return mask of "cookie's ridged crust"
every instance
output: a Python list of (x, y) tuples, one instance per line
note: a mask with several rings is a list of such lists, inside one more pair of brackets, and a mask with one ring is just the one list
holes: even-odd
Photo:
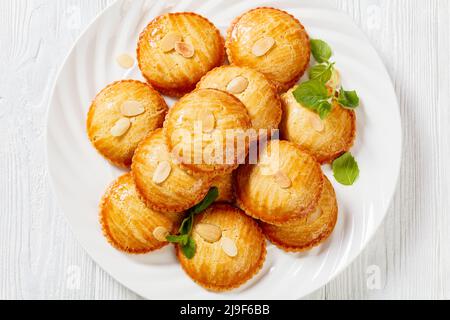
[[(140, 36), (137, 52), (138, 61), (140, 69), (144, 77), (159, 91), (166, 95), (179, 97), (193, 90), (202, 76), (212, 69), (223, 64), (225, 57), (224, 40), (220, 34), (220, 31), (207, 19), (197, 14), (189, 12), (182, 13), (171, 13), (160, 16), (153, 20), (145, 29)], [(167, 53), (162, 52), (158, 45), (159, 41), (170, 32), (176, 32), (182, 35), (184, 39), (183, 41), (193, 45), (195, 49), (195, 53), (194, 57), (186, 59), (174, 51)]]
[(246, 106), (252, 122), (253, 129), (277, 129), (281, 121), (282, 113), (281, 100), (275, 87), (263, 74), (250, 68), (233, 66), (222, 66), (211, 71), (201, 79), (197, 86), (198, 89), (205, 88), (209, 88), (218, 89), (226, 92), (228, 84), (234, 79), (240, 76), (245, 77), (249, 82), (247, 89), (243, 92), (239, 94), (232, 94), (236, 97)]
[[(214, 89), (199, 89), (185, 96), (180, 100), (171, 108), (164, 124), (164, 131), (167, 141), (170, 150), (178, 156), (182, 167), (195, 173), (203, 173), (216, 176), (229, 173), (235, 170), (238, 166), (239, 157), (236, 151), (234, 155), (234, 160), (227, 163), (223, 158), (217, 161), (213, 158), (210, 164), (204, 161), (209, 153), (207, 150), (211, 147), (210, 151), (214, 150), (213, 145), (220, 142), (224, 149), (222, 155), (226, 155), (226, 145), (227, 130), (236, 130), (233, 135), (237, 135), (239, 131), (244, 132), (251, 128), (251, 121), (245, 106), (234, 96), (226, 92)], [(205, 112), (213, 114), (216, 120), (216, 126), (214, 130), (210, 135), (210, 141), (205, 137), (209, 134), (202, 136), (199, 135), (195, 136), (194, 126)], [(197, 152), (204, 158), (199, 160), (202, 163), (195, 163), (194, 152), (195, 146), (200, 144), (194, 144), (195, 138), (202, 141), (202, 150)], [(249, 146), (248, 139), (245, 139), (245, 144), (242, 152), (245, 152), (244, 159), (248, 152)]]
[(343, 108), (336, 102), (333, 103), (332, 110), (328, 116), (323, 122), (324, 126), (324, 130), (319, 132), (314, 129), (311, 124), (311, 117), (319, 117), (316, 113), (300, 105), (295, 99), (293, 95), (294, 88), (282, 95), (283, 107), (283, 119), (280, 128), (282, 137), (298, 145), (312, 154), (321, 164), (330, 163), (344, 153), (351, 149), (354, 143), (356, 136), (356, 119), (355, 112), (351, 110)]
[(109, 243), (117, 249), (124, 252), (132, 254), (142, 254), (157, 250), (167, 245), (167, 242), (160, 242), (153, 237), (153, 231), (158, 227), (164, 227), (170, 232), (174, 231), (180, 222), (182, 215), (173, 213), (167, 214), (156, 212), (147, 207), (137, 192), (132, 176), (128, 173), (117, 179), (109, 188), (103, 198), (100, 205), (100, 221), (103, 232)]
[(264, 223), (261, 223), (261, 227), (269, 240), (281, 249), (288, 252), (301, 252), (309, 250), (323, 243), (332, 233), (336, 225), (338, 216), (338, 208), (335, 191), (328, 179), (325, 179), (324, 189), (318, 205), (322, 210), (322, 214), (320, 218), (310, 224), (308, 222), (308, 217), (303, 218), (288, 225), (280, 227), (275, 226)]
[[(201, 201), (207, 194), (211, 186), (212, 177), (208, 176), (193, 176), (181, 168), (174, 162), (165, 140), (162, 130), (160, 129), (148, 136), (139, 146), (133, 159), (132, 172), (138, 190), (145, 200), (148, 206), (153, 209), (160, 212), (182, 212), (192, 207)], [(158, 185), (153, 182), (153, 176), (156, 169), (161, 161), (168, 161), (171, 165), (172, 170), (167, 180)]]
[[(259, 71), (263, 74), (276, 85), (279, 92), (283, 92), (287, 90), (298, 81), (305, 72), (308, 67), (310, 59), (310, 46), (309, 37), (302, 24), (294, 17), (288, 13), (278, 9), (267, 7), (259, 7), (249, 11), (234, 20), (228, 31), (226, 46), (229, 61), (233, 64), (240, 66), (246, 66)], [(252, 50), (254, 43), (264, 36), (269, 36), (275, 39), (276, 43), (274, 48), (262, 57), (256, 57), (252, 54)], [(244, 40), (239, 39), (245, 33)], [(240, 33), (239, 28), (245, 29)]]
[(192, 260), (187, 259), (183, 254), (179, 248), (177, 248), (177, 256), (185, 272), (197, 283), (208, 290), (218, 292), (228, 291), (239, 287), (251, 279), (261, 270), (266, 258), (266, 242), (263, 234), (257, 223), (238, 209), (226, 204), (216, 204), (195, 219), (195, 224), (203, 223), (215, 225), (219, 227), (223, 230), (223, 236), (234, 240), (238, 249), (238, 255), (234, 258), (227, 256), (222, 249), (220, 241), (213, 244), (204, 241), (199, 235), (194, 232), (193, 237), (197, 246), (196, 254)]
[[(162, 96), (148, 84), (133, 80), (123, 80), (111, 84), (101, 91), (96, 97), (92, 103), (87, 118), (87, 130), (89, 138), (97, 151), (113, 164), (123, 168), (130, 168), (133, 155), (140, 141), (145, 138), (148, 134), (156, 129), (161, 128), (168, 110), (168, 106)], [(144, 114), (135, 117), (135, 121), (126, 134), (121, 137), (113, 137), (110, 132), (118, 120), (124, 117), (120, 111), (121, 106), (125, 101), (133, 100), (142, 102), (145, 106), (146, 110)]]
[[(274, 225), (285, 225), (308, 214), (316, 208), (323, 188), (324, 179), (320, 165), (314, 158), (290, 142), (284, 141), (270, 141), (266, 149), (262, 154), (260, 161), (257, 165), (245, 165), (240, 167), (237, 172), (235, 186), (238, 206), (251, 216), (255, 218)], [(288, 189), (283, 189), (277, 183), (274, 176), (279, 170), (292, 181), (292, 186)], [(279, 154), (279, 160), (277, 160), (277, 154)]]
[(235, 199), (234, 192), (234, 178), (233, 173), (229, 174), (217, 176), (212, 182), (212, 187), (217, 187), (219, 191), (219, 196), (216, 202), (223, 202), (234, 203)]

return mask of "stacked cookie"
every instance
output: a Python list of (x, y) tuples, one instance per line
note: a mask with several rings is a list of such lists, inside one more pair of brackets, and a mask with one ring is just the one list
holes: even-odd
[[(284, 251), (303, 251), (313, 248), (327, 239), (336, 225), (338, 211), (334, 189), (322, 172), (321, 164), (330, 162), (350, 148), (355, 138), (355, 115), (335, 105), (327, 120), (318, 119), (316, 114), (300, 105), (288, 89), (297, 83), (308, 67), (310, 59), (310, 44), (308, 35), (299, 21), (286, 12), (271, 8), (256, 8), (233, 21), (225, 42), (215, 26), (205, 18), (193, 13), (166, 14), (153, 20), (141, 34), (137, 52), (140, 69), (147, 83), (131, 80), (113, 83), (100, 92), (92, 103), (87, 120), (88, 135), (95, 148), (114, 165), (132, 170), (114, 182), (103, 197), (100, 208), (100, 221), (106, 238), (117, 249), (130, 254), (148, 253), (168, 245), (171, 239), (180, 238), (179, 232), (186, 230), (185, 239), (176, 245), (178, 258), (184, 270), (196, 282), (211, 291), (224, 291), (236, 288), (248, 281), (262, 268), (266, 255), (266, 237)], [(197, 210), (190, 210), (206, 198), (212, 188), (219, 191), (214, 204)], [(161, 94), (180, 98), (170, 110)], [(194, 254), (185, 254), (182, 242), (193, 242)], [(269, 138), (281, 125), (282, 140)], [(256, 145), (260, 148), (252, 162), (251, 151)], [(226, 51), (231, 64), (223, 66)], [(192, 221), (186, 220), (186, 215), (193, 217)]]

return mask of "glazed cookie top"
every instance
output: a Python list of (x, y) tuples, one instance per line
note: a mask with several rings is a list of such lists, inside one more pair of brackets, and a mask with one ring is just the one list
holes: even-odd
[(238, 206), (242, 208), (246, 213), (255, 218), (271, 224), (280, 225), (286, 224), (293, 220), (300, 218), (313, 211), (316, 207), (323, 188), (323, 175), (320, 165), (314, 158), (291, 143), (286, 141), (271, 141), (262, 153), (258, 164), (241, 166), (238, 170), (235, 186)]
[(251, 10), (236, 19), (231, 26), (228, 33), (226, 45), (227, 49), (228, 57), (231, 63), (240, 66), (246, 66), (261, 72), (276, 85), (279, 91), (284, 91), (288, 89), (297, 82), (307, 69), (310, 59), (310, 47), (309, 38), (302, 24), (295, 18), (286, 12), (272, 8), (263, 7)]
[(229, 173), (236, 168), (240, 160), (244, 161), (248, 151), (248, 142), (245, 136), (247, 130), (251, 128), (251, 120), (244, 105), (235, 97), (228, 93), (214, 89), (199, 89), (185, 96), (170, 110), (164, 125), (165, 133), (169, 148), (178, 159), (182, 166), (194, 172), (207, 173), (216, 175)]
[(168, 107), (161, 95), (150, 86), (142, 82), (130, 80), (113, 83), (101, 91), (94, 100), (90, 108), (87, 120), (87, 131), (90, 139), (95, 148), (106, 158), (112, 163), (121, 167), (129, 167), (134, 153), (140, 141), (146, 137), (149, 133), (158, 128), (161, 128), (168, 110)]
[(142, 196), (144, 197), (148, 206), (155, 210), (163, 212), (182, 212), (192, 207), (201, 201), (207, 194), (211, 186), (212, 177), (198, 175), (194, 177), (177, 165), (173, 160), (172, 154), (169, 151), (162, 130), (157, 130), (146, 138), (139, 146), (133, 159), (132, 171), (137, 188)]
[(165, 214), (154, 211), (147, 207), (139, 195), (134, 184), (131, 174), (125, 174), (116, 180), (107, 191), (103, 198), (101, 205), (100, 220), (104, 234), (108, 241), (117, 249), (128, 253), (139, 254), (147, 253), (158, 249), (168, 244), (164, 236), (174, 231), (183, 216), (180, 214), (168, 213)]
[(281, 120), (282, 112), (280, 98), (276, 89), (271, 82), (267, 80), (265, 76), (259, 72), (249, 68), (233, 66), (222, 66), (211, 71), (198, 83), (197, 88), (213, 88), (229, 92), (239, 99), (246, 107), (252, 122), (253, 129), (277, 129)]
[(275, 226), (264, 223), (260, 224), (269, 240), (285, 251), (292, 251), (296, 252), (309, 250), (325, 241), (331, 234), (335, 228), (338, 216), (338, 208), (335, 191), (329, 180), (325, 178), (324, 188), (321, 196), (319, 202), (317, 209), (312, 212), (305, 217), (301, 219), (294, 221), (288, 225), (284, 226)]
[(293, 95), (294, 88), (282, 95), (283, 107), (283, 119), (280, 127), (282, 137), (300, 146), (311, 153), (320, 163), (329, 163), (350, 149), (353, 145), (356, 135), (356, 116), (354, 111), (341, 107), (335, 100), (332, 105), (332, 109), (328, 116), (323, 121), (318, 114), (304, 107), (298, 103)]
[(188, 12), (184, 13), (170, 13), (160, 16), (151, 22), (141, 35), (138, 45), (138, 59), (140, 68), (145, 78), (156, 88), (165, 94), (173, 96), (181, 96), (193, 90), (198, 81), (210, 70), (222, 64), (224, 60), (224, 41), (217, 28), (205, 18), (197, 14)]
[(211, 291), (227, 291), (238, 287), (246, 282), (256, 275), (262, 267), (266, 256), (266, 241), (257, 223), (237, 208), (224, 204), (216, 204), (195, 219), (193, 237), (196, 244), (196, 252), (194, 257), (190, 260), (183, 255), (181, 250), (177, 249), (177, 255), (183, 268), (190, 277), (200, 285)]

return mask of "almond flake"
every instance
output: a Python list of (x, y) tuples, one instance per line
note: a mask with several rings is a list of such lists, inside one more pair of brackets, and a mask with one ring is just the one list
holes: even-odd
[(274, 177), (276, 183), (283, 189), (287, 189), (291, 188), (292, 184), (292, 182), (290, 178), (285, 174), (281, 171), (277, 172)]
[(249, 82), (246, 78), (242, 76), (239, 76), (235, 78), (228, 84), (227, 89), (227, 91), (233, 94), (239, 94), (245, 91), (247, 88), (249, 84)]
[(169, 234), (169, 231), (164, 227), (161, 226), (154, 229), (153, 234), (154, 238), (160, 242), (167, 242), (167, 239), (166, 239)]
[(230, 257), (236, 257), (238, 253), (238, 251), (237, 247), (235, 243), (232, 239), (225, 237), (223, 237), (221, 241), (221, 245), (222, 249), (225, 253), (227, 255)]
[(254, 55), (258, 57), (259, 57), (263, 56), (269, 52), (275, 44), (275, 40), (271, 37), (264, 37), (256, 41), (252, 49), (253, 56)]
[(171, 32), (164, 36), (159, 43), (159, 46), (161, 50), (165, 53), (172, 51), (175, 47), (175, 44), (182, 41), (182, 37), (181, 35), (177, 33)]
[(116, 123), (111, 129), (110, 132), (113, 137), (120, 137), (126, 134), (129, 129), (130, 129), (131, 125), (131, 123), (129, 119), (127, 118), (120, 118)]
[(218, 242), (221, 239), (222, 235), (222, 230), (217, 226), (209, 224), (200, 224), (195, 227), (195, 232), (202, 238), (207, 242), (212, 243)]
[(318, 115), (314, 114), (310, 116), (309, 121), (311, 126), (315, 131), (319, 132), (323, 132), (325, 128), (324, 122)]
[(202, 129), (204, 133), (211, 133), (216, 127), (216, 120), (214, 114), (209, 112), (205, 112), (201, 114), (200, 115), (200, 119), (199, 119), (202, 123)]
[(122, 104), (121, 108), (121, 112), (123, 116), (130, 117), (135, 117), (144, 113), (145, 111), (145, 107), (138, 101), (129, 100)]
[(172, 170), (170, 163), (167, 161), (163, 161), (161, 162), (160, 162), (155, 171), (153, 177), (153, 182), (157, 184), (160, 184), (167, 180)]
[(322, 216), (323, 212), (321, 208), (317, 208), (315, 211), (308, 216), (307, 221), (308, 224), (313, 224), (315, 222)]
[(135, 62), (134, 58), (128, 54), (121, 54), (123, 55), (119, 55), (116, 60), (119, 65), (120, 66), (125, 69), (130, 69), (134, 66)]
[(192, 45), (184, 42), (176, 42), (175, 45), (175, 51), (182, 56), (186, 58), (192, 58), (194, 55), (195, 51)]

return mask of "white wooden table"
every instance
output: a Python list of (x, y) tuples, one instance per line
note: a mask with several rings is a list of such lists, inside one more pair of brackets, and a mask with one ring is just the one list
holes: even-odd
[[(317, 0), (323, 5), (347, 12), (365, 32), (381, 55), (395, 84), (401, 107), (404, 140), (403, 161), (401, 176), (396, 195), (384, 224), (361, 256), (342, 274), (328, 285), (310, 296), (311, 299), (450, 298), (450, 27), (450, 0)], [(50, 189), (46, 166), (45, 143), (45, 129), (46, 115), (51, 87), (59, 67), (78, 35), (112, 0), (0, 0), (0, 299), (135, 299), (139, 297), (120, 285), (98, 267), (75, 241)], [(73, 275), (80, 272), (80, 283), (73, 283)], [(373, 278), (379, 274), (380, 282)]]

